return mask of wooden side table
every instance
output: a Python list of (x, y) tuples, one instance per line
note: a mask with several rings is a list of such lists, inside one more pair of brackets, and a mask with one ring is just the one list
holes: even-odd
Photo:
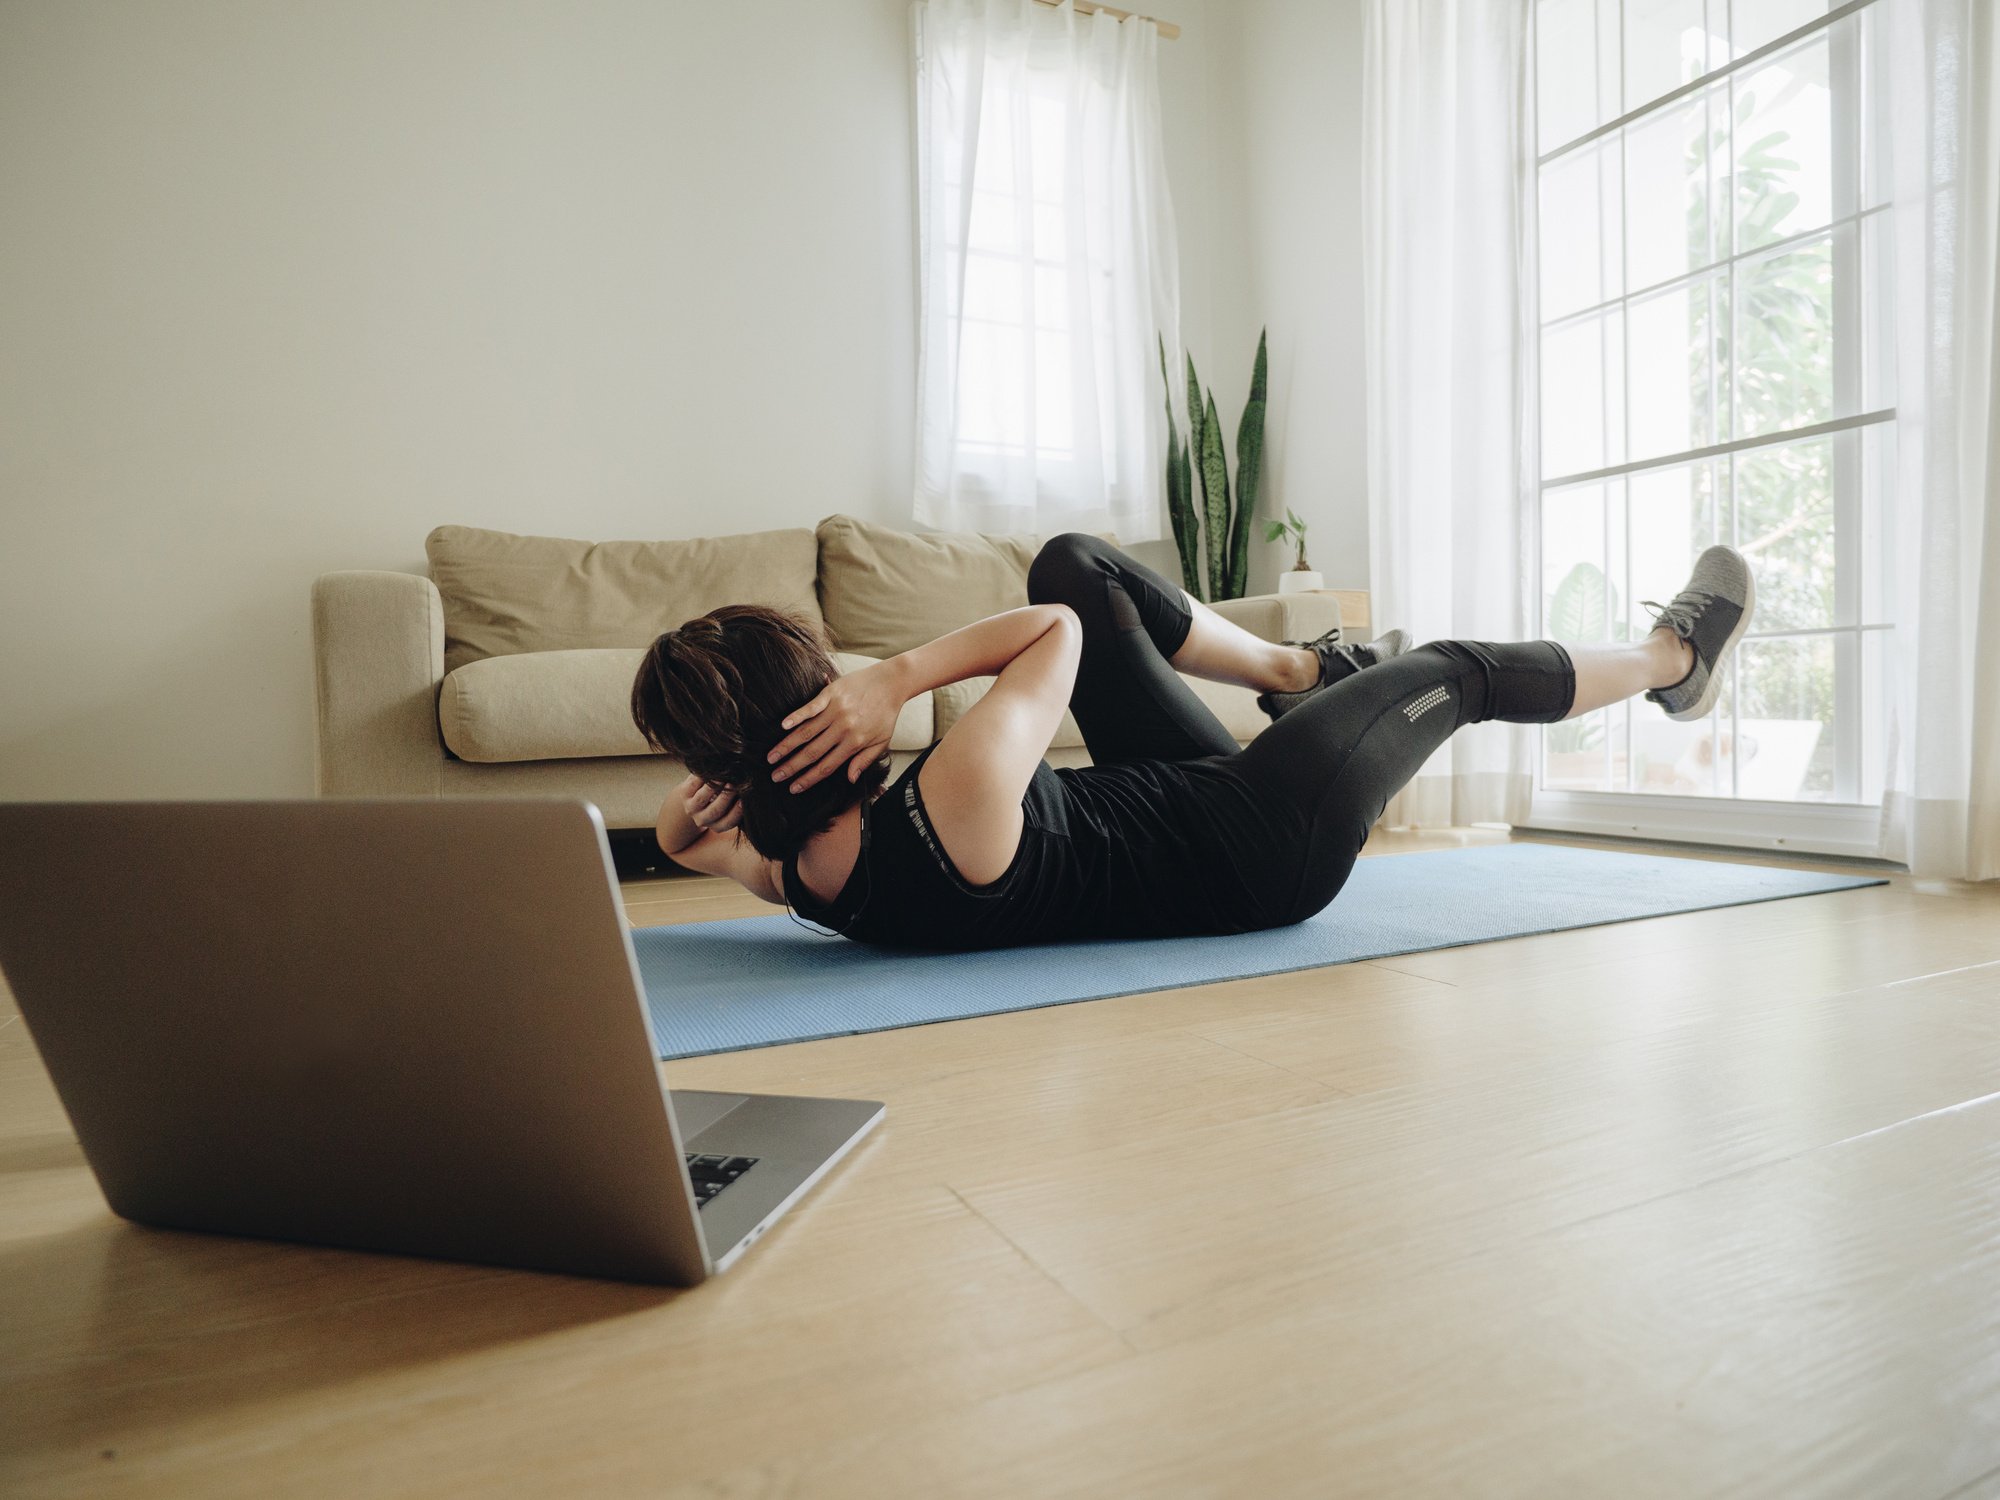
[(1371, 632), (1370, 593), (1364, 590), (1321, 589), (1304, 592), (1333, 598), (1339, 606), (1339, 620), (1345, 640), (1350, 634), (1365, 640)]

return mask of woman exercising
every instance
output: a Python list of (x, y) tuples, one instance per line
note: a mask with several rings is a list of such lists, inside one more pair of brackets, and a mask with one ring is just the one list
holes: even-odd
[[(1075, 533), (1048, 542), (1028, 573), (1029, 603), (841, 677), (818, 630), (794, 617), (756, 606), (724, 607), (657, 638), (636, 675), (631, 713), (651, 745), (680, 759), (691, 773), (660, 813), (660, 846), (681, 865), (723, 876), (849, 938), (900, 948), (973, 949), (1084, 938), (1242, 932), (1299, 923), (1334, 900), (1385, 804), (1458, 726), (1490, 719), (1546, 724), (1645, 692), (1678, 720), (1705, 715), (1755, 604), (1751, 576), (1739, 553), (1712, 546), (1643, 642), (1620, 645), (1438, 641), (1412, 650), (1399, 630), (1367, 645), (1269, 643), (1235, 626), (1108, 543)], [(904, 703), (941, 685), (996, 674), (994, 686), (886, 789), (889, 736)], [(1256, 688), (1273, 725), (1242, 748), (1180, 678), (1179, 672)], [(1094, 763), (1083, 769), (1051, 769), (1042, 759), (1066, 707), (1072, 709)]]

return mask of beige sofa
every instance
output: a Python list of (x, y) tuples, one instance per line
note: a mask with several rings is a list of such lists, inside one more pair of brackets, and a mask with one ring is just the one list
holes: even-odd
[[(725, 603), (758, 603), (791, 609), (825, 625), (845, 668), (895, 654), (988, 614), (1022, 604), (1035, 538), (906, 533), (835, 515), (817, 527), (683, 541), (590, 543), (456, 527), (440, 527), (426, 540), (431, 576), (381, 571), (336, 572), (318, 578), (312, 592), (319, 790), (324, 796), (576, 796), (595, 802), (611, 830), (650, 830), (664, 797), (684, 773), (674, 761), (648, 751), (627, 712), (630, 685), (645, 648), (658, 634)], [(1310, 639), (1339, 623), (1331, 596), (1260, 596), (1219, 604), (1217, 610), (1266, 639)], [(943, 688), (907, 705), (890, 746), (896, 769), (946, 731), (991, 682), (985, 678)], [(1188, 679), (1240, 742), (1253, 737), (1266, 721), (1247, 689)], [(1088, 764), (1081, 735), (1067, 714), (1048, 755), (1054, 765)]]

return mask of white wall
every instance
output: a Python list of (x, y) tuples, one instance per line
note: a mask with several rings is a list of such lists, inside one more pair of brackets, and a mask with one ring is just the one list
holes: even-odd
[[(1215, 51), (1227, 108), (1217, 110), (1219, 126), (1229, 131), (1234, 182), (1224, 190), (1228, 225), (1209, 227), (1218, 245), (1211, 350), (1195, 349), (1232, 434), (1248, 382), (1259, 327), (1269, 327), (1270, 358), (1264, 510), (1280, 515), (1289, 506), (1308, 522), (1308, 557), (1331, 587), (1367, 587), (1367, 526), (1361, 237), (1360, 233), (1361, 95), (1364, 0), (1232, 0), (1228, 33)], [(1267, 589), (1293, 556), (1283, 547), (1264, 547), (1251, 574), (1252, 591)]]
[[(420, 568), (423, 533), (443, 521), (590, 537), (695, 535), (809, 524), (835, 509), (907, 525), (914, 373), (911, 129), (906, 0), (596, 0), (573, 4), (486, 0), (184, 0), (158, 7), (90, 0), (15, 0), (0, 17), (0, 797), (301, 795), (312, 786), (307, 587), (317, 572), (346, 567)], [(1162, 0), (1152, 9), (1185, 29), (1161, 50), (1167, 158), (1181, 216), (1184, 325), (1234, 429), (1258, 320), (1274, 327), (1271, 473), (1277, 498), (1331, 531), (1360, 469), (1358, 401), (1358, 261), (1339, 242), (1354, 198), (1322, 143), (1286, 134), (1330, 129), (1336, 159), (1357, 106), (1340, 77), (1355, 0)], [(1314, 553), (1334, 583), (1359, 582), (1361, 544)], [(1141, 554), (1171, 568), (1165, 543)]]

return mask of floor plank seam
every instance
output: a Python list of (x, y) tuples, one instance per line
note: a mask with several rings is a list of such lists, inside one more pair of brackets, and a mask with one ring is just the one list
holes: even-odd
[(1310, 1084), (1337, 1099), (1349, 1099), (1354, 1097), (1352, 1092), (1327, 1083), (1322, 1080), (1244, 1050), (1205, 1033), (1197, 1025), (1184, 1029), (1190, 1034), (1236, 1055), (1271, 1068)]
[(1850, 1136), (1821, 1147), (1816, 1147), (1799, 1155), (1809, 1155), (1816, 1151), (1834, 1149), (1885, 1134), (1910, 1125), (2000, 1100), (2000, 1090), (1988, 1094), (1946, 1105)]
[(1638, 1209), (1646, 1208), (1746, 1176), (1795, 1163), (1816, 1155), (1897, 1130), (1907, 1125), (1999, 1100), (2000, 1091), (1947, 1105), (1830, 1142), (1820, 1143), (1798, 1151), (1760, 1161), (1662, 1193), (1549, 1226), (1535, 1232), (1534, 1238), (1549, 1238)]
[(1938, 1500), (1960, 1500), (2000, 1477), (2000, 1465), (1996, 1465), (1943, 1495)]
[[(1357, 961), (1360, 965), (1394, 973), (1400, 976), (1413, 978), (1455, 989), (1461, 988), (1456, 982), (1420, 972), (1399, 968), (1386, 959), (1367, 959)], [(1419, 953), (1408, 955), (1390, 955), (1389, 958), (1421, 956)], [(1449, 951), (1441, 949), (1420, 951), (1424, 953)]]
[(1113, 1335), (1128, 1352), (1135, 1355), (1143, 1352), (1118, 1328), (1107, 1321), (1029, 1253), (996, 1223), (977, 1208), (953, 1184), (945, 1183), (944, 1187), (971, 1214), (1012, 1249), (1018, 1256), (1062, 1295), (1065, 1299), (1079, 1308), (1095, 1323)]
[(2000, 959), (1993, 959), (1885, 983), (1884, 988), (1894, 988), (1986, 968), (2000, 967)]
[(1405, 955), (1387, 955), (1385, 959), (1362, 959), (1341, 967), (1353, 966), (1375, 968), (1404, 977), (1415, 978), (1425, 983), (1455, 989), (1461, 988), (1458, 982), (1442, 978), (1430, 974), (1395, 968), (1387, 959), (1404, 957), (1422, 957), (1429, 953), (1448, 951), (1441, 949), (1431, 949)]
[(1823, 1148), (1816, 1145), (1801, 1151), (1756, 1162), (1674, 1189), (1543, 1227), (1533, 1232), (1533, 1238), (1544, 1239), (1557, 1237), (1578, 1228), (1600, 1222), (1625, 1213), (1647, 1208), (1739, 1178), (1789, 1164), (1811, 1155)]

